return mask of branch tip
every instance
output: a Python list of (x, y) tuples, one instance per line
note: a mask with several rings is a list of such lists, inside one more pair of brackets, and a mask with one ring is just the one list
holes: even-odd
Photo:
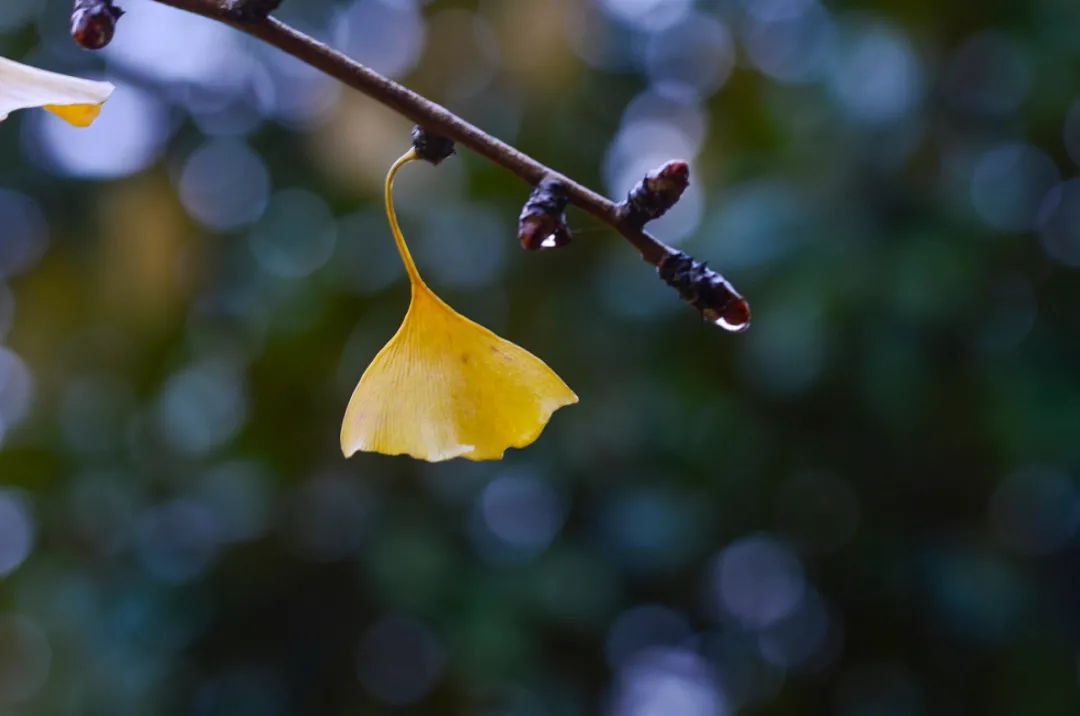
[(678, 251), (665, 258), (658, 267), (658, 275), (679, 293), (680, 297), (700, 311), (704, 319), (732, 332), (742, 332), (749, 328), (751, 320), (751, 311), (748, 303), (723, 276), (709, 268), (706, 264), (695, 260), (684, 252)]
[(639, 226), (661, 217), (676, 204), (689, 184), (690, 168), (686, 161), (673, 160), (646, 175), (639, 184), (630, 191), (626, 199), (619, 207), (620, 212), (628, 223)]
[(427, 161), (436, 166), (455, 153), (455, 145), (453, 140), (430, 131), (418, 125), (413, 128), (411, 135), (412, 145), (418, 157)]
[(552, 248), (559, 248), (569, 243), (572, 237), (568, 227), (565, 212), (569, 199), (565, 184), (556, 177), (548, 175), (536, 187), (525, 204), (519, 217), (519, 226), (518, 237), (523, 248), (531, 251)]
[(110, 43), (114, 35), (116, 22), (124, 13), (122, 9), (115, 6), (111, 0), (75, 0), (72, 10), (70, 32), (75, 43), (84, 49), (93, 50), (102, 49)]

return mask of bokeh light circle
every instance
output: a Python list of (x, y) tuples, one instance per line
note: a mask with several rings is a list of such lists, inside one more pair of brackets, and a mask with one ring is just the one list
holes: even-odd
[(1046, 153), (1030, 145), (1022, 143), (1008, 143), (988, 149), (976, 162), (971, 181), (971, 198), (976, 211), (987, 225), (1001, 231), (1022, 232), (1034, 227), (1043, 199), (1059, 179), (1057, 167)]
[(217, 362), (205, 362), (183, 369), (169, 378), (159, 399), (158, 414), (160, 428), (168, 444), (181, 453), (201, 455), (229, 442), (240, 431), (247, 419), (247, 399), (242, 378), (233, 366)]
[(783, 543), (767, 535), (755, 535), (737, 540), (722, 551), (714, 563), (711, 575), (713, 592), (723, 612), (752, 629), (769, 627), (792, 613), (802, 601), (806, 588), (802, 566), (797, 556)]
[(829, 84), (841, 107), (855, 120), (872, 125), (881, 124), (900, 120), (913, 111), (921, 99), (924, 81), (923, 72), (910, 42), (904, 33), (897, 27), (882, 24), (865, 27), (853, 27), (844, 32), (832, 59), (829, 72)]
[(144, 567), (151, 575), (167, 583), (180, 584), (195, 580), (204, 575), (216, 561), (219, 551), (219, 531), (212, 512), (203, 505), (193, 500), (180, 498), (147, 510), (141, 515), (136, 527), (135, 546)]
[(1067, 150), (1071, 158), (1076, 165), (1080, 166), (1080, 100), (1076, 100), (1070, 107), (1066, 116), (1063, 132), (1064, 139)]
[(426, 26), (421, 17), (415, 0), (355, 0), (339, 12), (334, 22), (333, 33), (336, 45), (354, 59), (389, 77), (395, 78), (403, 76), (416, 65), (424, 48), (426, 37)]
[(0, 491), (0, 579), (15, 571), (29, 556), (33, 548), (35, 527), (33, 519), (23, 498), (13, 491)]
[(492, 481), (483, 491), (479, 500), (480, 511), (490, 532), (512, 549), (536, 552), (547, 547), (555, 537), (562, 525), (565, 513), (565, 508), (559, 496), (546, 481), (528, 474), (510, 474)]
[(1003, 480), (992, 495), (989, 506), (989, 514), (992, 526), (1001, 542), (1020, 554), (1035, 556), (1049, 554), (1065, 548), (1080, 526), (1080, 494), (1067, 473), (1060, 469), (1044, 468), (1021, 469)]
[(0, 341), (4, 340), (10, 331), (14, 323), (16, 308), (14, 296), (9, 287), (0, 281)]
[(814, 590), (808, 590), (795, 610), (763, 631), (758, 637), (759, 649), (762, 655), (769, 663), (786, 670), (803, 668), (810, 665), (826, 648), (830, 629), (830, 619), (823, 600)]
[(373, 506), (364, 491), (351, 476), (329, 474), (315, 477), (299, 487), (290, 503), (292, 508), (284, 524), (290, 547), (306, 560), (325, 562), (343, 559), (355, 554), (361, 547), (368, 525), (368, 518)]
[(36, 622), (25, 616), (17, 614), (0, 615), (0, 705), (13, 705), (26, 702), (38, 693), (48, 680), (52, 664), (52, 651), (46, 634)]
[(367, 630), (361, 640), (358, 662), (358, 675), (365, 688), (379, 700), (397, 707), (412, 704), (422, 699), (435, 684), (441, 675), (445, 659), (442, 648), (431, 631), (417, 620), (391, 615), (379, 621)]
[(307, 276), (323, 266), (333, 253), (337, 240), (337, 224), (329, 208), (321, 198), (309, 191), (298, 189), (287, 189), (274, 194), (264, 215), (253, 228), (249, 237), (249, 245), (259, 265), (271, 275), (289, 279), (299, 279)]
[(991, 30), (978, 33), (963, 43), (953, 54), (945, 69), (944, 84), (944, 98), (950, 104), (968, 112), (984, 115), (1004, 115), (1017, 110), (1030, 91), (1035, 71), (1029, 53), (1016, 39), (998, 30)]
[(774, 80), (787, 83), (802, 83), (817, 80), (822, 76), (835, 43), (835, 28), (826, 10), (815, 2), (776, 0), (774, 1), (748, 3), (747, 17), (740, 30), (741, 39), (750, 60), (756, 68)]
[(25, 419), (29, 410), (33, 395), (34, 383), (29, 369), (20, 357), (12, 350), (4, 346), (0, 346), (0, 444), (2, 444), (7, 433)]
[[(0, 226), (4, 227), (0, 240), (0, 280), (21, 274), (31, 268), (44, 255), (48, 242), (48, 226), (43, 213), (35, 201), (24, 195), (10, 190), (0, 189)], [(0, 315), (0, 323), (4, 319)]]
[(89, 128), (76, 128), (46, 113), (35, 113), (28, 127), (27, 143), (31, 145), (28, 154), (37, 156), (39, 147), (48, 168), (61, 175), (91, 179), (116, 179), (137, 173), (158, 161), (173, 130), (169, 109), (152, 93), (127, 84), (114, 82), (116, 89), (98, 119)]
[(730, 712), (727, 701), (708, 664), (698, 655), (689, 649), (656, 647), (641, 653), (619, 671), (617, 685), (609, 715), (616, 716), (725, 716)]
[(701, 96), (709, 96), (721, 88), (727, 80), (735, 64), (735, 52), (734, 41), (727, 27), (714, 17), (702, 14), (693, 14), (674, 25), (650, 37), (645, 50), (646, 72), (654, 83), (675, 85)]
[(616, 669), (627, 663), (645, 650), (657, 647), (679, 647), (689, 642), (694, 635), (686, 616), (661, 605), (653, 604), (646, 604), (629, 609), (620, 614), (610, 628), (606, 644), (606, 654), (610, 665)]
[(663, 30), (685, 17), (692, 5), (692, 0), (599, 0), (600, 5), (609, 16), (642, 30), (649, 31)]
[[(103, 52), (109, 63), (143, 76), (168, 83), (220, 84), (230, 89), (243, 80), (245, 67), (243, 53), (236, 51), (237, 35), (225, 26), (207, 21), (190, 13), (181, 13), (157, 3), (133, 3), (125, 11), (122, 28)], [(111, 99), (107, 111), (113, 111)]]
[(1039, 215), (1040, 240), (1045, 251), (1052, 258), (1070, 267), (1080, 267), (1080, 179), (1071, 179), (1056, 186), (1048, 192), (1042, 204)]
[(269, 172), (260, 156), (243, 143), (233, 140), (214, 140), (200, 147), (186, 159), (179, 180), (179, 192), (182, 203), (191, 215), (209, 228), (222, 231), (237, 228), (251, 223), (258, 219), (266, 209), (270, 188)]

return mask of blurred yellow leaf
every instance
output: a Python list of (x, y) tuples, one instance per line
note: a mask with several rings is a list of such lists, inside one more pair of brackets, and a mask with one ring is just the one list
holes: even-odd
[(162, 172), (145, 172), (126, 181), (111, 183), (103, 189), (97, 207), (101, 225), (101, 240), (94, 265), (102, 302), (100, 309), (114, 324), (154, 332), (167, 329), (186, 307), (197, 279), (196, 271), (206, 264), (199, 232), (192, 228), (166, 175)]
[(393, 165), (386, 179), (386, 203), (391, 227), (411, 281), (411, 303), (402, 326), (365, 371), (349, 403), (341, 433), (341, 448), (347, 457), (361, 450), (395, 455), (404, 454), (432, 462), (462, 457), (472, 460), (499, 460), (507, 448), (527, 446), (536, 440), (556, 409), (577, 402), (577, 396), (543, 361), (460, 314), (436, 296), (421, 279), (401, 234), (391, 199), (393, 180), (399, 168), (416, 157), (412, 150)]

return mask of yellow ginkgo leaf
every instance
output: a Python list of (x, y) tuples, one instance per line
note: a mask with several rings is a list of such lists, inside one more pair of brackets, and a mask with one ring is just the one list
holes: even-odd
[(0, 57), (0, 121), (7, 118), (10, 112), (22, 109), (42, 107), (76, 126), (83, 127), (89, 126), (97, 117), (103, 104), (115, 89), (110, 83), (87, 80), (47, 71), (32, 67)]
[(577, 396), (543, 361), (460, 314), (435, 295), (421, 279), (401, 233), (392, 202), (392, 185), (399, 168), (417, 157), (412, 150), (394, 164), (386, 179), (386, 199), (389, 222), (411, 282), (411, 302), (402, 326), (365, 371), (348, 405), (341, 433), (341, 446), (346, 458), (361, 450), (394, 455), (404, 454), (432, 462), (461, 457), (472, 460), (499, 460), (508, 447), (524, 447), (536, 440), (556, 409), (577, 402)]

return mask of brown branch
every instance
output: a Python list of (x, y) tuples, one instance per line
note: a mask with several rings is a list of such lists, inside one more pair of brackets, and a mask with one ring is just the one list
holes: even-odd
[(367, 95), (429, 130), (444, 135), (515, 174), (535, 187), (545, 176), (553, 176), (563, 183), (572, 203), (615, 229), (636, 247), (647, 262), (657, 266), (675, 251), (641, 229), (626, 225), (620, 218), (617, 204), (554, 170), (459, 117), (442, 106), (391, 80), (307, 35), (271, 17), (241, 23), (232, 19), (231, 3), (212, 0), (155, 0), (161, 3), (221, 21), (276, 47)]
[[(694, 289), (695, 301), (688, 296), (686, 287), (678, 285), (669, 278), (677, 273), (685, 279), (686, 271), (675, 271), (675, 264), (687, 257), (646, 232), (640, 212), (626, 211), (626, 204), (617, 204), (484, 131), (441, 106), (266, 14), (279, 4), (279, 0), (154, 0), (160, 3), (222, 22), (274, 46), (371, 97), (433, 133), (448, 137), (518, 176), (534, 187), (546, 179), (559, 182), (570, 202), (610, 226), (639, 250), (645, 261), (657, 267), (661, 276), (709, 318), (709, 313), (746, 315), (746, 322), (739, 330), (749, 324), (749, 310), (744, 299), (718, 274), (698, 264), (705, 273), (699, 276), (700, 290)], [(710, 305), (704, 305), (704, 296), (712, 296)]]

